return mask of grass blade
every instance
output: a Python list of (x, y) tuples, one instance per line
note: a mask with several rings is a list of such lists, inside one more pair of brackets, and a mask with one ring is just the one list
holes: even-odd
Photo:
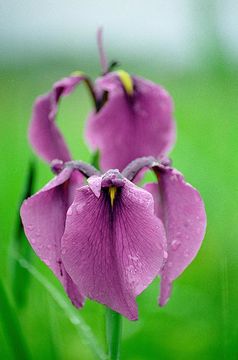
[(35, 179), (36, 172), (34, 160), (31, 160), (29, 163), (27, 175), (23, 191), (20, 200), (18, 211), (16, 218), (15, 226), (13, 232), (12, 241), (10, 242), (9, 261), (9, 266), (11, 277), (11, 283), (13, 296), (16, 304), (20, 309), (26, 304), (27, 298), (27, 290), (29, 286), (30, 277), (29, 273), (25, 269), (21, 267), (16, 259), (15, 254), (19, 254), (25, 258), (30, 261), (32, 250), (25, 236), (19, 213), (20, 207), (24, 199), (32, 195)]
[(3, 328), (8, 342), (12, 351), (14, 360), (15, 359), (27, 360), (31, 358), (30, 357), (22, 332), (21, 327), (15, 312), (8, 299), (7, 295), (3, 286), (0, 281), (0, 317)]
[(55, 286), (50, 283), (39, 271), (24, 258), (19, 258), (18, 260), (19, 264), (31, 274), (38, 282), (42, 284), (45, 289), (47, 290), (58, 305), (65, 313), (73, 325), (77, 328), (79, 335), (83, 337), (84, 340), (98, 359), (103, 360), (109, 359), (105, 353), (99, 344), (97, 340), (92, 332), (91, 328), (86, 324), (84, 320), (79, 314), (77, 310), (72, 305), (67, 302)]

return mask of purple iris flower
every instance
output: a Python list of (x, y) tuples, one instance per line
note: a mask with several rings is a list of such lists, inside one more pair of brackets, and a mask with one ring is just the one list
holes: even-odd
[(52, 91), (38, 98), (35, 103), (29, 133), (29, 139), (37, 154), (49, 163), (54, 159), (60, 159), (68, 162), (71, 158), (69, 150), (55, 122), (59, 102), (62, 97), (70, 94), (78, 84), (83, 82), (87, 85), (94, 102), (95, 109), (90, 115), (86, 125), (86, 134), (89, 142), (94, 150), (100, 150), (100, 166), (103, 171), (113, 168), (117, 168), (121, 171), (130, 162), (138, 157), (147, 156), (162, 157), (170, 150), (175, 140), (175, 124), (173, 120), (173, 106), (171, 97), (162, 87), (150, 81), (129, 74), (122, 70), (111, 73), (99, 39), (100, 56), (104, 73), (102, 77), (98, 78), (94, 85), (87, 75), (80, 73), (76, 73), (59, 81), (54, 84)]
[(122, 70), (110, 73), (110, 68), (102, 44), (102, 30), (100, 29), (98, 33), (98, 44), (101, 64), (104, 75), (96, 80), (95, 86), (101, 105), (100, 110), (92, 113), (88, 120), (86, 130), (86, 135), (93, 149), (100, 151), (100, 166), (104, 171), (115, 167), (122, 171), (124, 167), (137, 158), (144, 156), (152, 156), (159, 158), (165, 156), (172, 147), (175, 140), (176, 129), (173, 119), (173, 105), (172, 100), (167, 91), (160, 86), (148, 80), (136, 76), (132, 76), (126, 72)]
[[(101, 33), (99, 33), (99, 48), (103, 74), (93, 85), (90, 79), (84, 73), (77, 73), (57, 82), (51, 92), (38, 98), (34, 106), (29, 135), (30, 141), (37, 154), (51, 164), (56, 177), (37, 193), (25, 201), (21, 208), (21, 215), (26, 235), (35, 252), (51, 269), (61, 282), (75, 307), (82, 307), (85, 298), (94, 299), (133, 320), (138, 319), (136, 298), (157, 276), (161, 275), (161, 287), (159, 303), (162, 307), (166, 303), (170, 295), (172, 283), (192, 261), (199, 249), (204, 236), (206, 224), (206, 216), (203, 202), (197, 190), (184, 181), (183, 175), (170, 166), (169, 162), (158, 162), (155, 158), (163, 158), (171, 148), (175, 139), (175, 129), (172, 100), (168, 93), (161, 87), (147, 80), (129, 74), (124, 71), (110, 72), (101, 42)], [(100, 152), (101, 169), (107, 173), (102, 174), (92, 166), (79, 161), (71, 161), (70, 152), (55, 122), (60, 98), (70, 94), (80, 82), (86, 83), (94, 102), (95, 109), (88, 119), (86, 133), (92, 147)], [(138, 174), (149, 167), (157, 176), (157, 183), (147, 184), (142, 189), (134, 184)], [(87, 185), (83, 183), (87, 177)]]
[[(161, 285), (160, 304), (164, 305), (168, 298), (172, 281), (185, 269), (195, 256), (201, 244), (204, 235), (206, 219), (203, 203), (197, 191), (184, 181), (182, 175), (166, 165), (160, 164), (150, 158), (142, 158), (133, 162), (121, 173), (117, 170), (110, 170), (102, 175), (94, 168), (81, 162), (73, 161), (53, 167), (60, 173), (41, 190), (23, 203), (21, 210), (22, 221), (29, 241), (36, 253), (53, 271), (62, 283), (75, 306), (81, 307), (85, 297), (95, 300), (122, 314), (131, 320), (138, 319), (136, 297), (160, 274), (162, 278)], [(139, 171), (147, 166), (158, 175), (159, 183), (147, 185), (147, 189), (140, 188), (132, 182)], [(82, 174), (87, 178), (87, 185), (82, 185)]]
[(139, 157), (146, 156), (162, 157), (170, 150), (175, 140), (175, 126), (172, 113), (173, 109), (172, 99), (166, 91), (158, 85), (150, 81), (134, 76), (132, 77), (123, 71), (113, 72), (100, 78), (96, 82), (97, 91), (105, 97), (106, 93), (107, 99), (100, 111), (92, 113), (87, 122), (86, 135), (90, 143), (94, 150), (99, 149), (101, 158), (101, 169), (106, 170), (116, 166), (120, 171), (130, 162)]

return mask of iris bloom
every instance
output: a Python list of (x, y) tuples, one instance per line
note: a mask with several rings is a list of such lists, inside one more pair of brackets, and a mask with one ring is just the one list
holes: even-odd
[[(99, 36), (99, 49), (104, 74), (93, 83), (84, 73), (76, 73), (57, 82), (49, 93), (38, 98), (35, 103), (29, 134), (30, 141), (37, 154), (49, 163), (56, 159), (52, 166), (57, 176), (42, 189), (23, 203), (21, 210), (21, 215), (26, 235), (36, 253), (51, 269), (61, 282), (73, 304), (82, 308), (85, 298), (94, 299), (133, 320), (138, 318), (136, 298), (157, 276), (161, 275), (160, 305), (165, 305), (170, 295), (172, 283), (190, 263), (199, 250), (205, 231), (206, 219), (203, 201), (195, 188), (185, 182), (183, 176), (166, 162), (157, 162), (156, 158), (163, 158), (171, 148), (175, 139), (175, 127), (172, 113), (173, 109), (171, 97), (163, 88), (147, 80), (129, 74), (124, 71), (110, 72)], [(55, 122), (61, 97), (68, 95), (82, 82), (86, 83), (94, 102), (94, 110), (89, 116), (86, 129), (87, 136), (93, 148), (100, 151), (101, 169), (106, 172), (102, 174), (91, 166), (79, 161), (71, 161), (71, 154)], [(137, 174), (147, 168), (151, 169), (156, 175), (158, 181), (141, 188), (134, 184)], [(87, 184), (83, 184), (86, 176)]]
[[(75, 161), (53, 165), (58, 175), (42, 189), (23, 203), (21, 210), (22, 221), (29, 241), (36, 253), (53, 271), (63, 285), (73, 303), (80, 308), (86, 297), (102, 303), (132, 320), (138, 319), (136, 297), (160, 274), (161, 282), (160, 305), (164, 305), (168, 298), (172, 281), (185, 269), (195, 256), (201, 244), (204, 235), (206, 218), (203, 203), (197, 191), (190, 185), (184, 182), (182, 175), (166, 164), (157, 163), (153, 158), (141, 158), (133, 162), (120, 173), (119, 170), (109, 170), (103, 175), (89, 165)], [(152, 169), (158, 177), (158, 183), (147, 185), (144, 190), (134, 184), (133, 180), (139, 171), (147, 167)], [(87, 185), (82, 184), (82, 176), (87, 177)]]
[(99, 112), (94, 111), (88, 119), (86, 134), (93, 149), (99, 149), (101, 157), (101, 168), (105, 170), (115, 167), (121, 171), (130, 162), (139, 157), (146, 156), (152, 156), (159, 158), (165, 155), (171, 148), (175, 139), (175, 127), (172, 115), (173, 108), (171, 96), (160, 86), (150, 81), (135, 76), (131, 77), (127, 72), (119, 71), (116, 73), (111, 73), (99, 78), (96, 82), (97, 91), (105, 96), (107, 93), (107, 100)]
[(86, 135), (93, 149), (100, 151), (100, 168), (105, 171), (111, 168), (117, 168), (121, 171), (130, 162), (139, 157), (146, 156), (163, 157), (171, 148), (175, 139), (175, 126), (172, 113), (173, 109), (172, 100), (168, 93), (160, 86), (150, 81), (135, 76), (131, 76), (123, 70), (111, 73), (107, 70), (105, 74), (96, 80), (94, 85), (84, 73), (76, 73), (57, 82), (49, 93), (38, 98), (35, 103), (29, 134), (30, 141), (37, 154), (48, 162), (58, 159), (68, 162), (71, 158), (69, 150), (55, 122), (60, 99), (73, 91), (77, 85), (83, 82), (88, 86), (94, 102), (95, 108), (90, 115), (86, 125)]

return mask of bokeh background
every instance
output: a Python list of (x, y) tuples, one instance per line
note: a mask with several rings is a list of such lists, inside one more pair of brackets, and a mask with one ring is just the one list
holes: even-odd
[[(23, 342), (33, 360), (43, 359), (90, 360), (96, 358), (84, 338), (84, 331), (79, 323), (81, 318), (91, 327), (101, 346), (105, 346), (104, 333), (104, 309), (102, 305), (88, 301), (76, 320), (69, 316), (71, 306), (61, 287), (46, 266), (32, 254), (27, 253), (28, 260), (46, 280), (56, 288), (69, 307), (67, 311), (63, 310), (39, 280), (19, 267), (11, 254), (14, 243), (13, 229), (16, 222), (19, 203), (25, 182), (32, 153), (27, 141), (27, 130), (35, 97), (51, 88), (52, 83), (76, 70), (83, 70), (95, 78), (100, 72), (96, 42), (96, 31), (100, 24), (104, 26), (105, 47), (109, 58), (120, 62), (123, 69), (150, 79), (163, 85), (173, 95), (178, 133), (177, 143), (171, 154), (174, 164), (201, 193), (206, 205), (208, 221), (206, 237), (197, 258), (175, 283), (173, 293), (167, 306), (161, 309), (157, 305), (159, 279), (155, 281), (138, 299), (140, 319), (136, 322), (123, 321), (122, 359), (128, 360), (157, 359), (165, 360), (208, 359), (238, 359), (238, 239), (237, 212), (238, 196), (238, 163), (237, 159), (238, 141), (238, 24), (238, 2), (234, 0), (170, 0), (128, 1), (112, 2), (108, 0), (6, 1), (0, 0), (0, 132), (0, 284), (0, 359), (24, 359)], [(58, 122), (69, 143), (75, 158), (90, 160), (91, 154), (83, 138), (85, 119), (92, 106), (87, 90), (82, 86), (61, 102)], [(39, 189), (52, 175), (47, 165), (37, 159), (37, 179), (35, 190)]]

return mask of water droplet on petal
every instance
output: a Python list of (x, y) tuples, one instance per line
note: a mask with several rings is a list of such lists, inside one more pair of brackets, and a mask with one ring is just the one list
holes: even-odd
[(184, 257), (188, 257), (189, 256), (189, 252), (190, 251), (186, 250), (184, 252)]
[(137, 261), (140, 259), (136, 256), (128, 255), (130, 256), (128, 256), (130, 260)]
[(72, 207), (70, 207), (67, 212), (67, 215), (70, 216), (74, 213), (73, 212)]
[(83, 204), (79, 204), (76, 208), (77, 213), (81, 213), (82, 210), (84, 206)]
[(164, 259), (167, 259), (168, 258), (168, 254), (167, 251), (164, 251), (163, 255)]
[(181, 243), (181, 242), (177, 240), (173, 240), (171, 244), (171, 247), (173, 251), (175, 251), (180, 247)]

